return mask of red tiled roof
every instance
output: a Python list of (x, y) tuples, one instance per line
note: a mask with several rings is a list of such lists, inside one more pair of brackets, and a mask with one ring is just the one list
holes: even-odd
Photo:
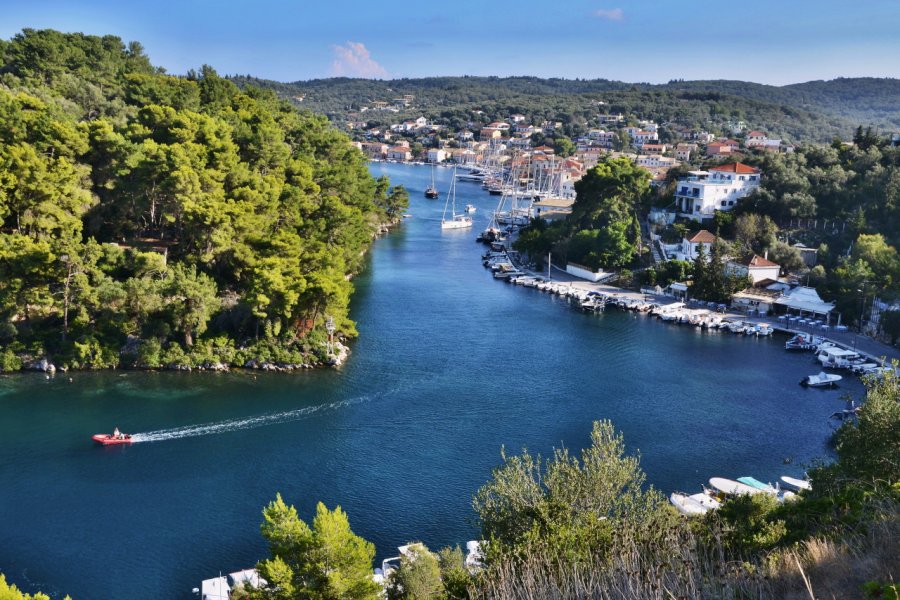
[(737, 163), (730, 163), (709, 168), (710, 171), (714, 171), (727, 172), (739, 174), (755, 174), (759, 173), (759, 170), (748, 165), (739, 162)]
[(750, 267), (778, 267), (779, 265), (763, 257), (754, 254), (746, 264)]
[(693, 243), (714, 243), (716, 239), (716, 236), (710, 232), (706, 230), (700, 230), (690, 238), (689, 237), (688, 242)]
[(752, 131), (747, 134), (748, 139), (750, 137), (765, 137), (765, 133), (758, 131)]

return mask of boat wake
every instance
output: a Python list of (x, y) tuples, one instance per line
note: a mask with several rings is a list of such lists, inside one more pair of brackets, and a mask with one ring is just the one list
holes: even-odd
[(206, 424), (186, 426), (134, 434), (131, 439), (133, 443), (156, 442), (224, 433), (255, 428), (300, 420), (315, 414), (338, 409), (371, 400), (374, 395), (365, 395), (354, 398), (336, 401), (330, 403), (252, 417), (226, 420)]

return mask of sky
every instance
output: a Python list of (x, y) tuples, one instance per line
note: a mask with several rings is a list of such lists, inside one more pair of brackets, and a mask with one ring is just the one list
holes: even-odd
[(175, 75), (208, 63), (221, 74), (247, 74), (282, 82), (334, 76), (393, 78), (450, 75), (534, 75), (543, 77), (602, 78), (632, 82), (662, 83), (674, 79), (737, 79), (777, 85), (838, 77), (900, 77), (900, 0), (746, 0), (739, 2), (696, 0), (456, 0), (448, 3), (431, 0), (257, 0), (240, 2), (224, 0), (0, 0), (0, 38), (8, 39), (24, 28), (46, 28), (101, 35), (110, 34), (141, 43), (154, 64)]

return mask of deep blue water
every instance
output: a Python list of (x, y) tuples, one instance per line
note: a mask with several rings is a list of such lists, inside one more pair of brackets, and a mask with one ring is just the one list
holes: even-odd
[[(344, 507), (356, 532), (377, 543), (379, 560), (408, 540), (421, 540), (433, 548), (464, 542), (476, 534), (469, 501), (499, 460), (500, 446), (546, 453), (553, 445), (584, 446), (594, 419), (609, 418), (624, 432), (629, 449), (639, 450), (650, 481), (661, 490), (695, 490), (711, 476), (750, 476), (773, 481), (781, 474), (801, 475), (804, 464), (827, 456), (828, 414), (843, 407), (842, 393), (861, 395), (861, 384), (849, 378), (839, 391), (808, 390), (796, 385), (801, 376), (817, 371), (808, 354), (786, 354), (782, 338), (763, 340), (696, 331), (613, 310), (598, 316), (580, 314), (556, 297), (494, 281), (478, 260), (483, 247), (473, 241), (496, 201), (474, 184), (460, 183), (459, 200), (479, 206), (473, 231), (440, 232), (442, 202), (421, 197), (431, 172), (423, 167), (373, 165), (374, 174), (386, 173), (412, 190), (411, 220), (375, 244), (367, 271), (357, 279), (353, 311), (361, 335), (343, 370), (279, 374), (78, 373), (49, 380), (37, 375), (0, 377), (0, 572), (22, 587), (83, 600), (127, 595), (133, 598), (188, 598), (201, 579), (253, 565), (266, 551), (259, 533), (260, 509), (279, 492), (308, 519), (319, 501)], [(95, 448), (88, 436), (119, 426), (123, 431), (142, 432), (219, 423), (190, 436), (121, 448)], [(451, 171), (438, 169), (439, 188), (445, 192)]]

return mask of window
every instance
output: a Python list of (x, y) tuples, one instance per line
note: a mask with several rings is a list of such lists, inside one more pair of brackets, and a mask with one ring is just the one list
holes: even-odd
[(726, 201), (721, 201), (721, 206), (724, 207), (726, 206)]

